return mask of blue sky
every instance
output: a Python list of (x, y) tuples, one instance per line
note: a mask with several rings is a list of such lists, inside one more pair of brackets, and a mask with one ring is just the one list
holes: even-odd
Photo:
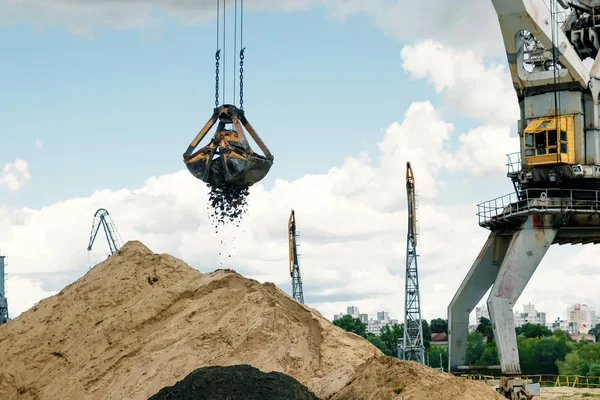
[[(204, 273), (219, 267), (233, 268), (249, 278), (273, 282), (290, 293), (285, 226), (291, 208), (295, 208), (302, 237), (302, 267), (307, 303), (329, 317), (353, 303), (369, 314), (384, 309), (397, 318), (402, 315), (406, 227), (405, 162), (413, 162), (419, 196), (420, 258), (424, 316), (429, 319), (445, 315), (448, 303), (488, 235), (477, 223), (475, 204), (513, 191), (504, 166), (506, 153), (519, 149), (514, 133), (518, 112), (492, 3), (464, 0), (406, 5), (385, 0), (370, 3), (321, 0), (310, 2), (256, 0), (245, 12), (245, 108), (247, 116), (275, 156), (274, 166), (261, 184), (253, 187), (244, 235), (236, 233), (236, 250), (230, 259), (219, 258), (222, 247), (206, 216), (206, 187), (183, 169), (182, 153), (210, 116), (214, 106), (215, 25), (211, 17), (195, 23), (181, 16), (187, 12), (202, 12), (200, 3), (155, 0), (149, 15), (146, 3), (115, 7), (100, 0), (66, 3), (55, 0), (18, 2), (0, 0), (0, 75), (4, 96), (0, 96), (0, 249), (9, 256), (8, 294), (13, 316), (83, 275), (89, 268), (86, 249), (92, 216), (98, 207), (108, 208), (125, 240), (140, 240), (155, 251), (173, 253)], [(589, 248), (552, 252), (567, 255), (574, 269), (564, 273), (559, 256), (547, 259), (521, 299), (557, 316), (573, 301), (590, 301), (598, 285)], [(10, 190), (2, 181), (18, 159), (26, 161), (31, 175), (18, 190)], [(102, 245), (91, 254), (94, 265), (106, 256)], [(557, 286), (574, 288), (567, 297), (556, 297)], [(231, 63), (227, 88), (232, 89)], [(460, 9), (460, 18), (448, 18)]]
[[(149, 176), (178, 171), (183, 166), (181, 155), (193, 137), (211, 115), (214, 99), (214, 70), (215, 32), (213, 23), (185, 25), (164, 16), (162, 27), (147, 31), (102, 29), (91, 37), (75, 35), (62, 26), (41, 27), (24, 24), (0, 27), (0, 46), (8, 56), (2, 64), (3, 90), (11, 95), (0, 98), (2, 130), (8, 139), (0, 149), (0, 163), (19, 158), (28, 160), (35, 184), (28, 185), (20, 193), (8, 196), (8, 203), (16, 206), (39, 207), (58, 200), (89, 195), (98, 188), (111, 189), (140, 187)], [(385, 36), (368, 18), (358, 16), (342, 21), (332, 18), (323, 8), (296, 12), (245, 11), (245, 108), (249, 119), (275, 156), (275, 164), (265, 184), (272, 185), (275, 178), (294, 179), (309, 173), (324, 173), (348, 156), (364, 151), (373, 152), (385, 126), (401, 117), (410, 102), (434, 98), (432, 88), (408, 79), (402, 72), (400, 54), (402, 43)], [(227, 96), (231, 102), (232, 73), (229, 69)], [(33, 147), (37, 139), (43, 142), (43, 148)]]

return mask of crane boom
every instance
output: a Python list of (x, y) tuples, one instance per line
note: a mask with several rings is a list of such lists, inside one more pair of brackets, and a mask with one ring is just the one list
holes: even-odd
[(122, 245), (123, 242), (107, 210), (101, 208), (95, 212), (88, 248), (88, 252), (91, 250), (101, 226), (102, 226), (108, 242), (111, 255), (118, 251)]
[(300, 269), (298, 261), (296, 223), (294, 210), (292, 210), (290, 216), (288, 223), (289, 260), (289, 269), (292, 280), (292, 284), (293, 298), (302, 304), (304, 304), (303, 290), (302, 281), (300, 273)]
[(406, 268), (405, 289), (405, 308), (403, 354), (403, 359), (415, 361), (423, 364), (425, 360), (424, 353), (419, 286), (418, 278), (417, 255), (416, 200), (415, 190), (414, 177), (410, 162), (407, 162), (406, 179), (406, 186), (408, 206), (408, 221), (407, 244)]

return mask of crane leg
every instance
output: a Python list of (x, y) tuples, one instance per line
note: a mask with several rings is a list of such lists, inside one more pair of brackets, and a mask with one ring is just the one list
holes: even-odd
[(467, 338), (470, 313), (493, 284), (496, 279), (510, 240), (510, 236), (502, 235), (496, 232), (492, 232), (470, 270), (458, 290), (448, 308), (449, 338), (449, 367), (451, 371), (465, 364)]
[(520, 367), (516, 336), (514, 324), (513, 307), (552, 243), (557, 233), (557, 229), (553, 228), (550, 221), (539, 215), (531, 215), (517, 231), (513, 233), (509, 247), (503, 260), (498, 274), (487, 302), (494, 334), (498, 349), (502, 372), (506, 374), (520, 374)]

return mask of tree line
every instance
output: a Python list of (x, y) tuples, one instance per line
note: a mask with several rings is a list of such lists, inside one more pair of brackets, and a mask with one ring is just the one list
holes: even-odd
[[(559, 330), (553, 331), (542, 325), (528, 323), (516, 329), (521, 369), (522, 374), (576, 375), (585, 376), (600, 376), (600, 343), (574, 342), (566, 331)], [(475, 331), (469, 333), (467, 339), (466, 364), (483, 366), (500, 364), (490, 319), (480, 318)], [(404, 334), (404, 324), (383, 327), (379, 336), (367, 332), (367, 325), (360, 320), (349, 315), (334, 321), (335, 325), (365, 338), (386, 355), (397, 357), (397, 347)], [(448, 372), (448, 354), (447, 347), (430, 343), (432, 333), (448, 333), (448, 324), (446, 319), (439, 318), (429, 321), (423, 320), (423, 340), (429, 366), (436, 368), (442, 367)], [(600, 341), (600, 323), (588, 332)]]

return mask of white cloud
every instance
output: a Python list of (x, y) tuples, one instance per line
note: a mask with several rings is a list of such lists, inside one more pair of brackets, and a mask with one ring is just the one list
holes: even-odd
[(482, 58), (470, 50), (456, 50), (433, 41), (426, 41), (413, 45), (409, 45), (404, 47), (401, 53), (404, 69), (413, 79), (427, 79), (433, 86), (437, 93), (443, 94), (445, 102), (449, 107), (456, 110), (469, 119), (510, 126), (515, 126), (519, 116), (519, 109), (517, 99), (510, 76), (504, 65), (485, 65)]
[(12, 319), (31, 307), (42, 299), (56, 294), (59, 291), (47, 291), (42, 288), (40, 282), (21, 277), (8, 278), (6, 282), (6, 296), (8, 300), (9, 315)]
[(458, 138), (460, 144), (456, 154), (456, 158), (461, 170), (469, 170), (471, 174), (480, 177), (492, 172), (506, 169), (505, 165), (507, 161), (506, 154), (517, 152), (519, 151), (519, 138), (515, 136), (510, 137), (510, 128), (506, 126), (485, 125), (472, 129)]
[(35, 143), (35, 147), (38, 148), (44, 147), (43, 146), (43, 142), (41, 140), (37, 139)]
[(31, 176), (28, 163), (24, 160), (17, 159), (13, 162), (8, 162), (4, 167), (0, 176), (0, 187), (12, 191), (19, 191), (25, 184), (31, 180)]
[[(452, 205), (441, 188), (442, 179), (449, 179), (446, 166), (459, 171), (460, 160), (471, 146), (483, 148), (482, 160), (497, 143), (487, 137), (503, 136), (502, 128), (483, 127), (459, 136), (458, 150), (452, 151), (448, 146), (455, 136), (454, 129), (429, 102), (411, 104), (402, 122), (391, 124), (379, 142), (379, 154), (372, 159), (365, 154), (348, 158), (341, 166), (333, 168), (326, 174), (308, 175), (291, 182), (278, 180), (271, 191), (257, 184), (251, 190), (249, 213), (240, 227), (213, 228), (208, 219), (206, 187), (186, 171), (150, 178), (143, 187), (135, 190), (99, 191), (88, 197), (52, 204), (39, 210), (0, 208), (2, 248), (10, 258), (13, 284), (31, 288), (27, 298), (8, 295), (13, 312), (19, 311), (85, 273), (88, 267), (86, 250), (93, 213), (100, 207), (108, 209), (123, 238), (141, 240), (154, 251), (175, 254), (202, 271), (232, 267), (248, 277), (271, 281), (289, 290), (286, 227), (290, 209), (295, 208), (301, 238), (301, 266), (307, 303), (329, 317), (351, 304), (359, 305), (363, 312), (373, 313), (382, 309), (389, 311), (394, 318), (402, 319), (403, 303), (406, 224), (406, 203), (404, 183), (405, 162), (412, 161), (420, 197), (418, 213), (420, 232), (420, 274), (423, 311), (427, 319), (445, 315), (448, 304), (486, 239), (487, 232), (476, 224), (474, 204)], [(547, 261), (526, 292), (526, 297), (541, 294), (533, 300), (540, 310), (548, 304), (557, 309), (567, 307), (567, 301), (545, 290), (560, 291), (562, 286), (577, 287), (581, 298), (594, 300), (599, 276), (593, 275), (582, 280), (566, 274), (558, 281), (547, 279), (561, 270), (561, 264), (554, 258)], [(93, 265), (106, 257), (107, 240), (99, 235), (91, 256)], [(32, 276), (39, 277), (40, 283), (26, 282)]]
[[(293, 10), (318, 6), (325, 7), (334, 15), (341, 19), (357, 13), (369, 16), (385, 32), (403, 42), (433, 39), (446, 44), (466, 49), (473, 49), (488, 54), (503, 54), (503, 46), (497, 17), (490, 1), (464, 0), (445, 1), (441, 0), (408, 2), (395, 0), (246, 0), (244, 4), (250, 8)], [(214, 0), (139, 0), (119, 1), (97, 0), (0, 0), (0, 22), (24, 21), (38, 23), (65, 24), (73, 31), (84, 33), (99, 27), (146, 29), (161, 24), (155, 11), (159, 10), (179, 18), (185, 22), (212, 21), (215, 5)], [(232, 5), (233, 1), (227, 3)]]

